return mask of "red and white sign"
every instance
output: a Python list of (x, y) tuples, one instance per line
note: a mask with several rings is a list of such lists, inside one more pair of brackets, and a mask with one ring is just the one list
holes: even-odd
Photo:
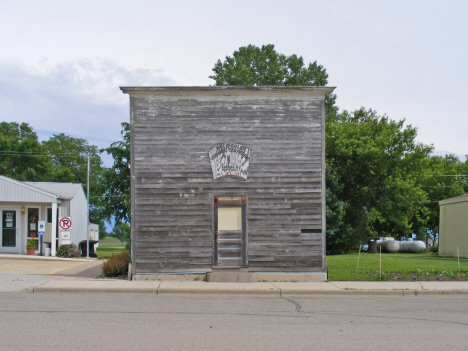
[(69, 231), (60, 231), (59, 242), (59, 246), (62, 245), (70, 245), (71, 243), (71, 232)]
[(59, 219), (59, 226), (61, 230), (70, 230), (72, 226), (72, 224), (71, 217), (63, 217)]

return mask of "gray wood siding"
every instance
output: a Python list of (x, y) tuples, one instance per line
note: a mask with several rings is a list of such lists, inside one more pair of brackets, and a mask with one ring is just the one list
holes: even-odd
[[(246, 196), (246, 211), (248, 268), (252, 271), (324, 271), (323, 195), (323, 128), (324, 94), (292, 94), (280, 90), (271, 94), (265, 94), (215, 95), (167, 95), (159, 92), (131, 93), (132, 158), (132, 203), (133, 269), (136, 274), (171, 272), (205, 272), (213, 270), (213, 196)], [(221, 143), (238, 143), (252, 150), (247, 180), (234, 177), (224, 177), (214, 180), (208, 155), (210, 149)], [(309, 229), (309, 233), (302, 233), (301, 229)]]

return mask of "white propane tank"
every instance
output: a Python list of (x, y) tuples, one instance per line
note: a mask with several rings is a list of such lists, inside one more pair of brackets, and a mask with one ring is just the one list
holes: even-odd
[(421, 252), (426, 249), (426, 245), (423, 241), (417, 240), (419, 241), (410, 241), (400, 242), (398, 252), (405, 253), (417, 253)]
[(379, 247), (381, 247), (382, 251), (383, 252), (390, 253), (394, 253), (399, 251), (399, 248), (400, 246), (398, 242), (394, 240), (377, 240), (377, 251), (379, 251)]

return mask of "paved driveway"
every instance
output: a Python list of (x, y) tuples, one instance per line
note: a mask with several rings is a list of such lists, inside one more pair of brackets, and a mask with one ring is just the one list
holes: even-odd
[(31, 258), (25, 255), (10, 255), (0, 254), (0, 292), (10, 292), (33, 291), (37, 287), (47, 283), (53, 280), (66, 280), (79, 281), (93, 280), (101, 274), (101, 269), (102, 261), (96, 260), (82, 260), (60, 259), (45, 257), (37, 257)]
[(0, 258), (0, 274), (40, 275), (74, 276), (76, 277), (91, 278), (95, 278), (101, 274), (101, 269), (102, 261), (94, 260), (87, 261), (81, 260), (32, 259), (27, 259), (20, 255), (18, 258), (14, 257)]

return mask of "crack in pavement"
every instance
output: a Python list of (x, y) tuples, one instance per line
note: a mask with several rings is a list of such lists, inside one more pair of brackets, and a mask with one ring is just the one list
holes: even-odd
[(291, 303), (296, 307), (295, 312), (300, 312), (300, 311), (302, 307), (301, 305), (294, 301), (290, 299), (283, 297), (281, 297), (285, 300)]
[(280, 288), (276, 286), (271, 282), (268, 283), (270, 284), (274, 287), (279, 291), (279, 296), (282, 297), (282, 292), (281, 288)]
[(162, 280), (160, 280), (158, 285), (155, 290), (155, 294), (158, 295), (159, 295), (159, 289), (162, 283)]
[[(44, 285), (45, 284), (49, 283), (51, 281), (49, 280), (47, 281), (46, 281), (41, 284), (37, 285), (33, 287), (32, 286), (32, 291), (30, 292), (35, 293), (37, 288)], [(28, 291), (29, 287), (28, 289), (25, 290)]]

